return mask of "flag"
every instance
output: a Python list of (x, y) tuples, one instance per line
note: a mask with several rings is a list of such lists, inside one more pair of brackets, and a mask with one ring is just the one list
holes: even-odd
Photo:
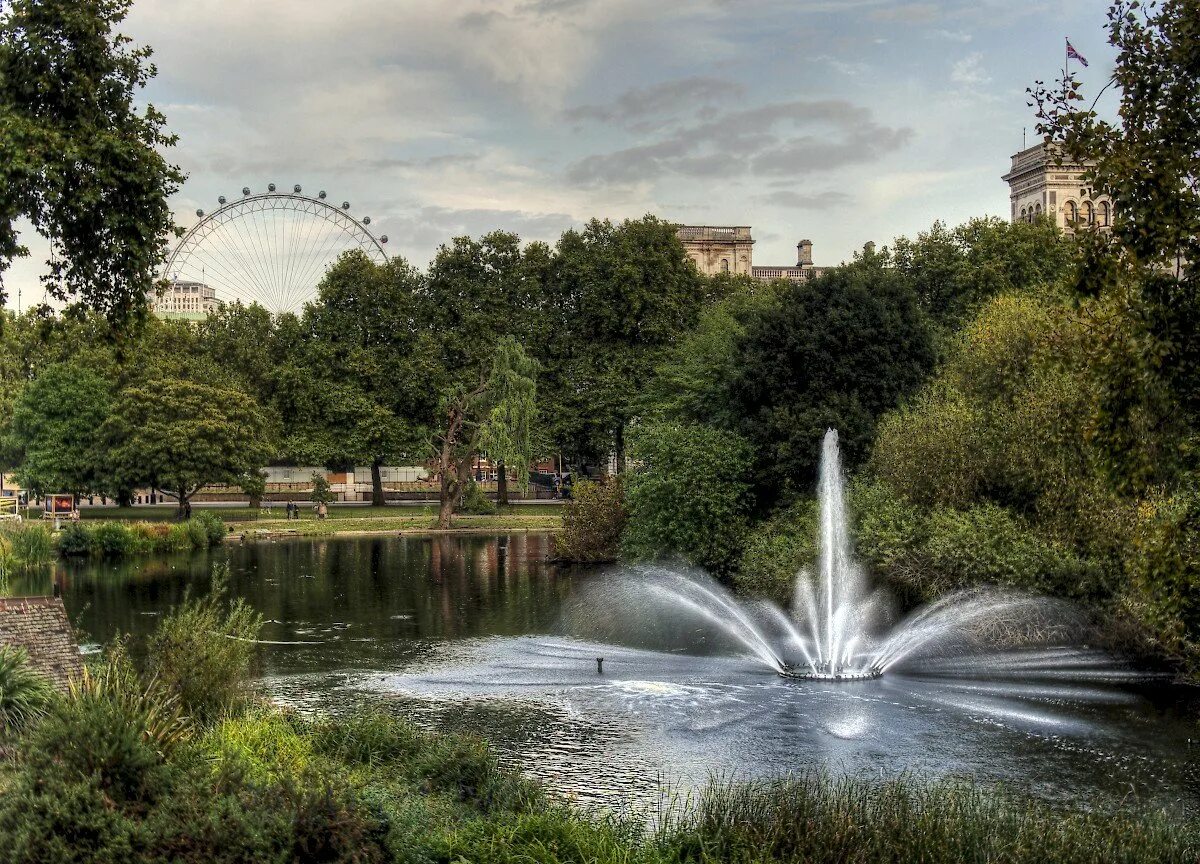
[(1085, 67), (1089, 66), (1087, 59), (1076, 50), (1071, 44), (1068, 39), (1066, 43), (1067, 55), (1067, 59), (1074, 59), (1081, 63)]

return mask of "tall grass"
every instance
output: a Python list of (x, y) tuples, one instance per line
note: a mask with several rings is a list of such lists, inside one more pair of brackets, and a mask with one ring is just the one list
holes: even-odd
[(1043, 802), (960, 782), (924, 782), (911, 776), (880, 783), (816, 773), (785, 780), (767, 780), (735, 785), (712, 783), (693, 799), (666, 809), (655, 841), (661, 854), (669, 860), (859, 862), (1011, 862), (1015, 864), (1091, 864), (1095, 862), (1195, 862), (1200, 856), (1200, 828), (1174, 814), (1131, 809), (1118, 812), (1061, 811)]
[(84, 556), (115, 558), (152, 553), (164, 553), (204, 549), (219, 544), (225, 535), (225, 526), (221, 519), (210, 513), (202, 513), (183, 523), (98, 521), (94, 524), (75, 522), (67, 524), (57, 536), (57, 553), (65, 557)]
[(48, 680), (30, 669), (27, 652), (22, 648), (0, 645), (0, 736), (22, 731), (41, 716), (49, 705), (53, 692)]

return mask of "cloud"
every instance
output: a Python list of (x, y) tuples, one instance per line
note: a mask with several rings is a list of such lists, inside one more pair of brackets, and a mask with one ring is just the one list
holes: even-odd
[(841, 191), (829, 190), (813, 193), (806, 193), (788, 189), (780, 189), (769, 193), (761, 198), (764, 203), (797, 209), (812, 210), (830, 210), (849, 205), (853, 200), (853, 196)]
[(988, 83), (992, 80), (982, 65), (983, 54), (979, 52), (975, 52), (956, 62), (953, 66), (951, 73), (951, 81), (962, 86), (972, 87)]
[(954, 31), (943, 29), (936, 29), (930, 34), (936, 37), (961, 44), (966, 44), (971, 42), (973, 38), (971, 33), (963, 31)]
[(833, 170), (845, 166), (874, 162), (903, 147), (913, 137), (913, 130), (906, 127), (892, 128), (876, 122), (869, 110), (841, 100), (779, 102), (722, 114), (711, 120), (677, 129), (660, 140), (583, 158), (570, 165), (566, 176), (573, 182), (586, 185), (644, 182), (670, 174), (704, 178), (727, 177), (749, 174), (763, 177), (797, 175), (803, 172)]
[(683, 113), (693, 113), (706, 107), (726, 102), (745, 93), (745, 86), (731, 80), (704, 76), (694, 76), (657, 83), (653, 85), (628, 89), (612, 102), (605, 105), (584, 105), (569, 109), (564, 113), (568, 119), (576, 121), (593, 121), (603, 123), (614, 123), (644, 129), (649, 127), (643, 121), (648, 118), (661, 120), (676, 117)]
[(890, 22), (922, 23), (937, 19), (940, 13), (939, 7), (932, 3), (911, 3), (877, 9), (870, 13), (872, 20)]

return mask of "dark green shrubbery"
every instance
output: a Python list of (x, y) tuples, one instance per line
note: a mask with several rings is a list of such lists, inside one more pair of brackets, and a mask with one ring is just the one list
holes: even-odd
[(564, 561), (591, 563), (615, 561), (619, 556), (621, 536), (627, 521), (623, 498), (623, 485), (619, 477), (608, 477), (599, 481), (581, 480), (574, 484), (571, 498), (563, 506), (563, 530), (554, 537), (554, 557)]
[(56, 541), (59, 554), (65, 557), (90, 555), (98, 557), (115, 558), (137, 554), (173, 552), (206, 549), (222, 542), (226, 532), (223, 521), (213, 513), (199, 513), (186, 522), (170, 524), (166, 523), (101, 521), (94, 524), (83, 522), (68, 522), (58, 534)]
[(458, 511), (460, 513), (470, 515), (494, 515), (497, 511), (497, 506), (489, 499), (480, 485), (473, 481), (469, 481), (466, 485)]
[(791, 601), (797, 573), (803, 568), (812, 566), (817, 558), (818, 511), (816, 499), (803, 499), (774, 512), (768, 519), (755, 525), (747, 536), (738, 567), (733, 576), (733, 582), (739, 592), (752, 597), (764, 597), (784, 605)]

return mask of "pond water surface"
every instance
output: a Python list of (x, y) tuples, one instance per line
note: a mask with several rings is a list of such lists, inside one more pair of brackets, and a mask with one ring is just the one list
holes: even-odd
[[(364, 702), (381, 703), (429, 727), (475, 731), (489, 738), (504, 760), (578, 800), (616, 807), (656, 801), (663, 784), (686, 791), (713, 775), (743, 779), (821, 769), (884, 778), (905, 772), (993, 781), (1054, 800), (1109, 806), (1140, 800), (1195, 811), (1200, 803), (1200, 750), (1195, 691), (1133, 676), (1053, 669), (997, 677), (984, 670), (895, 674), (851, 685), (785, 680), (723, 642), (700, 622), (681, 628), (678, 622), (616, 645), (587, 640), (610, 611), (595, 600), (604, 583), (594, 574), (566, 574), (548, 563), (549, 535), (517, 533), (500, 536), (372, 537), (234, 545), (198, 556), (60, 565), (57, 573), (73, 623), (97, 644), (129, 632), (136, 642), (152, 630), (159, 616), (190, 592), (207, 591), (213, 566), (228, 562), (232, 590), (265, 616), (260, 677), (271, 696), (302, 709), (336, 712)], [(10, 585), (15, 592), (43, 593), (46, 586)], [(604, 675), (597, 675), (595, 657), (604, 656)]]

